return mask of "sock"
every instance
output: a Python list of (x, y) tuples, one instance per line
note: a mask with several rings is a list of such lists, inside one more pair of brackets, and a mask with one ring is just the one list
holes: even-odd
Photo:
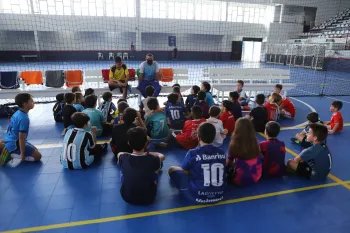
[(17, 159), (21, 159), (21, 158), (20, 154), (11, 154), (11, 157)]
[(34, 161), (34, 157), (30, 156), (26, 156), (25, 159), (25, 161), (28, 161), (33, 162)]

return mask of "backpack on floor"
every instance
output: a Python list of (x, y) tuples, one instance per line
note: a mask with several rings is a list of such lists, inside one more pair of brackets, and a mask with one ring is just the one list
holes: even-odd
[(56, 103), (53, 108), (53, 112), (54, 120), (57, 122), (62, 122), (63, 120), (63, 114), (62, 116), (64, 105), (66, 104), (63, 102), (56, 102)]
[(47, 71), (45, 72), (46, 82), (46, 87), (60, 88), (63, 87), (63, 86), (65, 82), (65, 76), (63, 71), (61, 70), (50, 70), (52, 71)]
[(18, 89), (20, 85), (19, 84), (19, 79), (18, 72), (14, 71), (10, 71), (12, 72), (0, 72), (0, 88), (3, 89)]
[(0, 117), (3, 118), (7, 117), (9, 120), (12, 116), (19, 108), (16, 106), (0, 105)]

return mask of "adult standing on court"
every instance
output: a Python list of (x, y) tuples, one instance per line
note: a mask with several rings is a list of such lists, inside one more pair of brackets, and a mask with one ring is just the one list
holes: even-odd
[(156, 97), (160, 94), (161, 87), (159, 83), (160, 79), (159, 67), (158, 63), (153, 60), (154, 59), (153, 55), (149, 53), (149, 54), (146, 55), (146, 61), (142, 62), (140, 68), (139, 84), (138, 87), (139, 90), (145, 99), (147, 97), (145, 91), (146, 87), (150, 85), (154, 87), (155, 91), (154, 93), (154, 97)]
[(115, 65), (112, 66), (109, 73), (109, 79), (108, 83), (110, 91), (112, 91), (116, 88), (120, 88), (120, 90), (122, 93), (124, 99), (128, 98), (127, 97), (127, 92), (129, 76), (129, 73), (126, 65), (122, 63), (122, 58), (118, 56), (118, 57), (115, 58)]

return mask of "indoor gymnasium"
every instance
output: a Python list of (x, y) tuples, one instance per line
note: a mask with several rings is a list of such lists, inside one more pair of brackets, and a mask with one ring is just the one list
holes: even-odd
[(257, 232), (284, 233), (348, 233), (350, 228), (350, 163), (349, 151), (350, 125), (350, 0), (0, 0), (0, 233), (37, 232), (59, 233), (154, 232), (174, 233), (183, 232), (228, 232), (251, 233)]

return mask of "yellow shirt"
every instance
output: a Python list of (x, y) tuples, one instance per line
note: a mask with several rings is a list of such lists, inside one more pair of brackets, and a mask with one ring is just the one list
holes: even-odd
[(109, 74), (109, 78), (115, 81), (126, 81), (126, 76), (129, 75), (128, 69), (126, 67), (125, 71), (123, 67), (119, 68), (121, 69), (115, 69), (114, 75), (111, 69), (110, 70)]

